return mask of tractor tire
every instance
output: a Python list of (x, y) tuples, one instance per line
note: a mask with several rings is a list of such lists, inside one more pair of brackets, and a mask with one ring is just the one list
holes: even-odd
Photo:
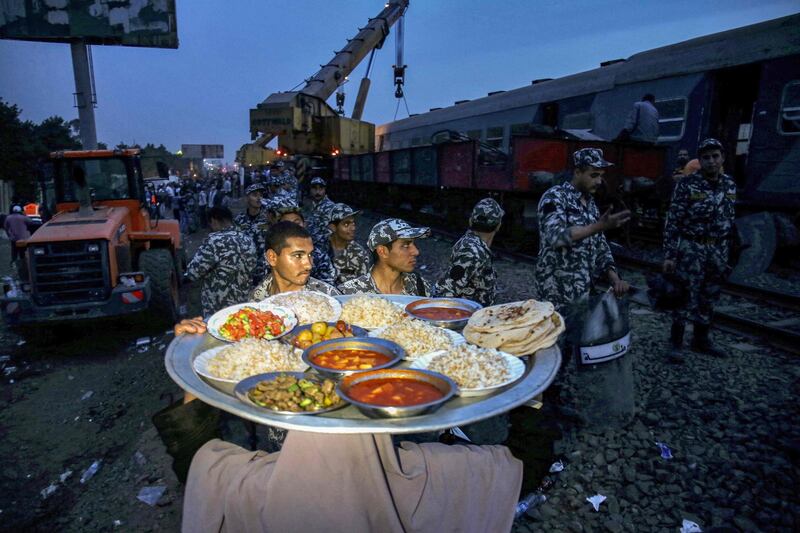
[(171, 252), (167, 249), (151, 249), (140, 252), (138, 263), (139, 270), (149, 276), (151, 284), (151, 298), (149, 312), (150, 317), (161, 323), (172, 325), (179, 320), (179, 281)]

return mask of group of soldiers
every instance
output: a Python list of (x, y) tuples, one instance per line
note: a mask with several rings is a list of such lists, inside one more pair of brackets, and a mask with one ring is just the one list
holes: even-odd
[[(316, 290), (329, 294), (367, 293), (462, 297), (492, 306), (496, 296), (496, 276), (491, 245), (502, 224), (504, 210), (493, 198), (484, 198), (474, 205), (465, 234), (454, 244), (446, 273), (432, 284), (415, 270), (420, 252), (415, 241), (430, 236), (430, 228), (416, 227), (398, 218), (382, 220), (371, 229), (365, 247), (356, 241), (357, 209), (328, 199), (326, 182), (320, 177), (311, 179), (309, 205), (301, 208), (295, 179), (252, 183), (246, 190), (246, 210), (234, 218), (227, 209), (211, 208), (209, 215), (213, 230), (191, 261), (186, 272), (191, 279), (202, 280), (201, 300), (205, 317), (226, 306), (291, 290)], [(697, 149), (701, 170), (683, 178), (677, 183), (667, 217), (664, 242), (664, 272), (677, 276), (687, 291), (687, 304), (674, 313), (669, 355), (674, 362), (681, 362), (685, 322), (694, 322), (693, 350), (719, 356), (723, 354), (710, 342), (708, 331), (714, 304), (728, 270), (729, 241), (734, 221), (735, 183), (721, 171), (725, 152), (718, 140), (706, 139)], [(619, 298), (629, 290), (629, 284), (620, 278), (604, 232), (620, 227), (630, 219), (630, 211), (600, 213), (593, 197), (611, 163), (605, 160), (601, 149), (585, 148), (574, 152), (572, 178), (545, 191), (538, 205), (540, 245), (535, 271), (534, 291), (538, 299), (550, 301), (564, 315), (578, 298), (589, 293), (599, 281), (605, 280)]]

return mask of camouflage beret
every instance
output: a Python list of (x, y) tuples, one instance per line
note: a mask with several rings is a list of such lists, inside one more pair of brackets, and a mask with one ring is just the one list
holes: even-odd
[(707, 138), (700, 143), (697, 149), (697, 154), (699, 155), (706, 151), (711, 150), (717, 149), (723, 152), (725, 151), (723, 146), (721, 142), (714, 138)]
[(264, 184), (258, 182), (250, 185), (249, 185), (245, 191), (245, 194), (250, 195), (248, 194), (258, 191), (264, 192), (265, 188)]
[(394, 218), (395, 219), (386, 219), (379, 222), (371, 229), (367, 242), (367, 246), (370, 250), (374, 250), (380, 245), (387, 245), (398, 239), (414, 239), (428, 237), (431, 232), (430, 228), (424, 227), (413, 227), (403, 220)]
[(327, 214), (327, 219), (328, 223), (337, 223), (343, 220), (348, 217), (354, 216), (360, 213), (362, 211), (358, 210), (359, 211), (354, 210), (349, 206), (343, 203), (338, 203), (331, 207)]
[(314, 185), (326, 187), (326, 183), (324, 179), (320, 177), (314, 177), (310, 182), (311, 187), (312, 186), (316, 186)]
[(614, 165), (603, 158), (603, 151), (598, 148), (583, 148), (573, 153), (573, 162), (575, 167), (578, 168), (586, 166), (590, 166), (596, 168), (605, 168)]
[(497, 226), (501, 221), (505, 213), (499, 204), (493, 198), (484, 198), (475, 205), (472, 211), (469, 221), (470, 226), (477, 224), (488, 226)]

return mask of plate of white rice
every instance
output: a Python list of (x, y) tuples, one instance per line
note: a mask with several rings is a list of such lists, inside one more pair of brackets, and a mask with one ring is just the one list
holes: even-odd
[(423, 320), (408, 318), (389, 326), (375, 329), (370, 332), (369, 336), (390, 340), (401, 346), (406, 352), (405, 360), (414, 360), (428, 353), (448, 349), (454, 346), (465, 342), (464, 337), (455, 331), (434, 326)]
[(419, 369), (424, 369), (441, 373), (452, 379), (459, 387), (459, 396), (480, 396), (490, 394), (514, 382), (523, 376), (525, 372), (525, 363), (519, 358), (510, 354), (493, 349), (483, 348), (465, 343), (453, 347), (449, 349), (427, 354), (417, 359), (411, 363), (410, 368)]
[(342, 306), (342, 311), (340, 319), (348, 323), (370, 330), (392, 325), (404, 319), (406, 315), (403, 307), (381, 296), (369, 294), (357, 294), (346, 300)]

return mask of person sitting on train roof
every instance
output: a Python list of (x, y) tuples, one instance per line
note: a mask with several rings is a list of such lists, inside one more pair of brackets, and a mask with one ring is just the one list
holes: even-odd
[(642, 143), (654, 144), (658, 140), (659, 132), (659, 113), (655, 106), (655, 95), (648, 93), (643, 96), (640, 102), (635, 103), (626, 120), (623, 130), (626, 134), (621, 132), (621, 136), (620, 140), (629, 140)]
[(434, 292), (437, 296), (468, 298), (485, 306), (493, 305), (496, 294), (496, 274), (493, 264), (493, 259), (490, 247), (495, 236), (499, 230), (504, 212), (500, 205), (493, 198), (484, 198), (475, 205), (469, 220), (469, 228), (453, 247), (450, 258), (450, 268), (436, 284)]
[(630, 219), (630, 211), (624, 211), (612, 214), (610, 209), (601, 216), (592, 196), (601, 184), (606, 168), (613, 164), (603, 159), (603, 151), (596, 148), (584, 148), (573, 153), (574, 168), (572, 180), (550, 188), (543, 194), (538, 206), (540, 245), (535, 271), (534, 289), (538, 299), (552, 302), (562, 314), (573, 301), (590, 292), (596, 278), (605, 275), (618, 297), (629, 291), (629, 284), (618, 277), (610, 248), (603, 232), (620, 227)]
[(345, 283), (339, 286), (339, 290), (344, 294), (366, 293), (381, 294), (396, 294), (418, 296), (431, 296), (431, 285), (414, 270), (420, 253), (414, 240), (430, 236), (430, 227), (413, 227), (403, 220), (394, 218), (380, 221), (371, 229), (366, 246), (373, 254), (374, 265), (368, 273)]

